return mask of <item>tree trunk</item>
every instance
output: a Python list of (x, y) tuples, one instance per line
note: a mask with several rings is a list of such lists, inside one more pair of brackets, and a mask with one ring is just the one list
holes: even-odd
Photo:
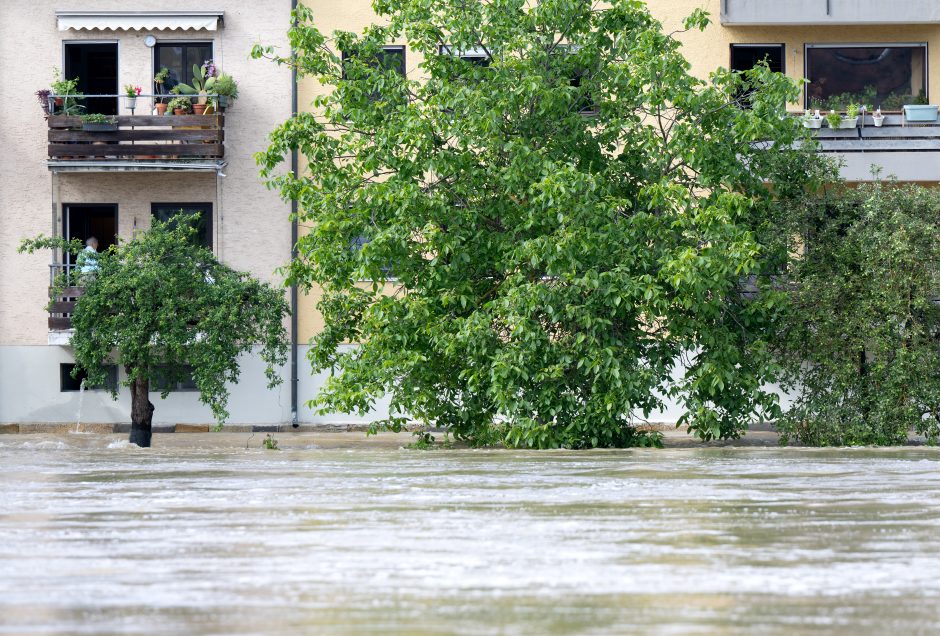
[(132, 382), (131, 388), (131, 417), (132, 421), (129, 442), (142, 447), (151, 447), (152, 430), (151, 428), (154, 405), (149, 401), (149, 379), (139, 377)]

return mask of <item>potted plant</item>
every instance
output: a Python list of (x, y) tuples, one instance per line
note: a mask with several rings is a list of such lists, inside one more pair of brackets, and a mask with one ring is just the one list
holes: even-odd
[(182, 95), (197, 95), (198, 97), (193, 106), (194, 114), (204, 114), (207, 105), (209, 92), (214, 90), (217, 69), (212, 60), (208, 60), (201, 66), (193, 64), (193, 86), (183, 83), (177, 84), (172, 91)]
[[(165, 82), (169, 74), (169, 69), (166, 67), (161, 67), (160, 71), (155, 75), (153, 79), (155, 86), (155, 93), (161, 96), (165, 94), (163, 88)], [(159, 116), (165, 115), (167, 107), (163, 97), (155, 97), (155, 108)]]
[(904, 120), (912, 122), (936, 122), (938, 115), (938, 105), (922, 104), (905, 104), (903, 107)]
[(175, 115), (183, 115), (190, 111), (192, 106), (190, 99), (186, 97), (178, 96), (173, 99), (169, 102), (168, 107)]
[(50, 96), (53, 92), (49, 89), (43, 89), (36, 91), (35, 95), (39, 101), (45, 117), (48, 117), (50, 113)]
[(92, 114), (86, 114), (81, 116), (82, 126), (82, 130), (88, 132), (107, 132), (117, 130), (117, 118), (98, 113)]
[(130, 84), (124, 85), (123, 89), (125, 93), (125, 103), (127, 108), (132, 109), (136, 108), (136, 101), (142, 90), (140, 86), (134, 86)]
[(831, 129), (849, 129), (857, 127), (858, 119), (860, 108), (857, 104), (850, 104), (847, 108), (847, 114), (844, 116), (834, 110), (830, 111), (825, 118), (828, 124)]
[(225, 109), (230, 104), (228, 103), (238, 98), (238, 88), (237, 83), (230, 74), (221, 73), (216, 79), (213, 86), (213, 90), (216, 95), (216, 108), (220, 110)]
[(885, 117), (882, 112), (880, 107), (874, 111), (872, 115), (872, 119), (875, 127), (882, 127)]
[(72, 79), (63, 79), (60, 71), (57, 67), (53, 67), (53, 73), (54, 79), (51, 86), (55, 107), (61, 107), (60, 114), (73, 116), (79, 115), (84, 106), (78, 104), (76, 99), (84, 98), (84, 94), (77, 90), (79, 80), (78, 76)]
[(803, 126), (810, 129), (821, 129), (823, 119), (820, 114), (819, 110), (814, 111), (806, 111), (802, 118)]

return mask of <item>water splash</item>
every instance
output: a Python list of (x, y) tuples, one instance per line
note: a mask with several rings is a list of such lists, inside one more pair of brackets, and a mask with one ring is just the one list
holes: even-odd
[(81, 432), (80, 428), (81, 424), (82, 409), (86, 387), (86, 380), (82, 379), (80, 386), (80, 393), (77, 413), (75, 430), (74, 431), (76, 434)]

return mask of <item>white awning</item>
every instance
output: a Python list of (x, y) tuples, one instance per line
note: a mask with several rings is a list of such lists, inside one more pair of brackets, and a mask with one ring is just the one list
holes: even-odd
[(164, 30), (201, 30), (216, 31), (223, 22), (223, 11), (56, 11), (59, 31), (75, 30), (108, 30), (112, 31), (127, 30), (145, 30), (149, 31)]

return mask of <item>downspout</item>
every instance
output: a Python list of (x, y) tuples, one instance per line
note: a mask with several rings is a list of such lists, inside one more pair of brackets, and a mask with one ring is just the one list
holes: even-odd
[[(298, 361), (298, 304), (298, 288), (295, 282), (290, 289), (291, 328), (291, 415), (293, 428), (299, 428), (298, 408), (299, 388)], [(298, 208), (296, 199), (291, 199), (291, 258), (292, 262), (297, 256), (298, 226), (297, 214)], [(291, 71), (291, 118), (295, 117), (298, 112), (298, 88), (296, 67), (292, 66)], [(291, 152), (291, 171), (295, 178), (299, 176), (297, 148), (293, 148)], [(292, 15), (297, 6), (297, 0), (291, 0), (291, 7)], [(294, 53), (293, 48), (291, 54), (292, 59)]]

